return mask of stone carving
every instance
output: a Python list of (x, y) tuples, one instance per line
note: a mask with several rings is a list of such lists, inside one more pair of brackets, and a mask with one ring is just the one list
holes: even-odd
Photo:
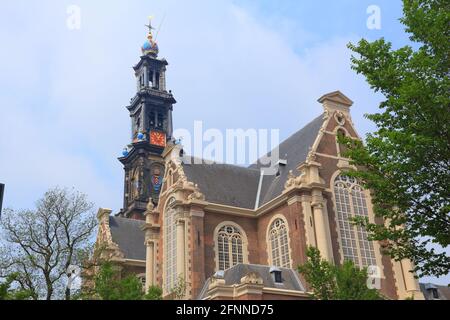
[(306, 159), (307, 164), (308, 163), (315, 162), (316, 160), (316, 156), (315, 152), (314, 152), (310, 149)]
[(113, 243), (112, 243), (108, 246), (108, 250), (110, 251), (110, 257), (113, 259), (124, 259), (124, 255), (117, 244)]
[(112, 259), (119, 260), (124, 259), (124, 255), (121, 251), (118, 245), (113, 241), (110, 229), (109, 221), (110, 209), (100, 209), (97, 215), (98, 221), (99, 222), (98, 229), (98, 234), (96, 244), (95, 244), (97, 252), (99, 253), (101, 257), (105, 257), (107, 259)]
[(341, 126), (345, 125), (345, 118), (344, 114), (340, 111), (339, 111), (335, 113), (334, 117), (337, 123)]
[(296, 176), (294, 175), (292, 170), (290, 170), (288, 176), (288, 178), (285, 184), (285, 189), (287, 189), (293, 187), (297, 187), (301, 185), (304, 181), (304, 174), (303, 172), (300, 176)]
[(148, 203), (146, 208), (146, 212), (148, 213), (152, 213), (155, 208), (155, 205), (153, 203), (153, 199), (150, 197), (148, 201)]
[(263, 284), (263, 280), (259, 274), (255, 272), (250, 272), (252, 273), (249, 273), (240, 280), (241, 284), (254, 284), (261, 285)]
[(195, 200), (204, 201), (205, 199), (205, 197), (203, 193), (201, 193), (197, 184), (195, 184), (194, 188), (194, 192), (193, 192), (188, 196), (188, 200), (190, 201)]
[(183, 168), (181, 162), (177, 162), (179, 163), (176, 163), (176, 170), (178, 173), (179, 177), (176, 183), (176, 186), (182, 188), (187, 181), (187, 177), (186, 176)]

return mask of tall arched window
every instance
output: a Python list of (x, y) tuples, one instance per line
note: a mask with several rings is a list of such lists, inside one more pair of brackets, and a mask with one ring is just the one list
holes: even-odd
[(218, 270), (225, 270), (237, 264), (244, 262), (244, 245), (243, 236), (241, 231), (238, 227), (231, 225), (223, 225), (217, 233), (217, 252)]
[(176, 211), (173, 206), (175, 202), (175, 198), (171, 198), (167, 203), (164, 212), (164, 242), (163, 246), (164, 250), (164, 288), (166, 293), (168, 293), (173, 289), (176, 284), (177, 280), (177, 273), (176, 258), (177, 254), (176, 239)]
[(360, 216), (367, 217), (369, 216), (366, 196), (363, 189), (355, 178), (340, 175), (335, 180), (334, 187), (336, 210), (337, 208), (337, 216), (344, 259), (351, 260), (357, 265), (361, 267), (365, 267), (371, 265), (376, 265), (375, 252), (373, 242), (368, 241), (366, 229), (353, 225), (350, 220), (353, 217)]
[(288, 233), (286, 224), (284, 220), (280, 218), (277, 218), (271, 223), (268, 234), (269, 238), (269, 242), (271, 258), (271, 265), (279, 267), (283, 267), (290, 268), (290, 257), (288, 239)]

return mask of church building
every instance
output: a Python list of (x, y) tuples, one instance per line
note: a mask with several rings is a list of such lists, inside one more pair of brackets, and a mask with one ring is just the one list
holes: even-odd
[(309, 299), (309, 286), (296, 268), (306, 262), (306, 252), (309, 245), (318, 248), (323, 258), (337, 265), (351, 259), (359, 267), (370, 267), (372, 281), (388, 299), (423, 298), (417, 281), (410, 271), (413, 267), (409, 260), (398, 262), (381, 254), (380, 243), (368, 241), (366, 231), (351, 224), (349, 218), (356, 216), (364, 216), (379, 223), (373, 212), (370, 193), (356, 181), (342, 173), (350, 167), (349, 160), (341, 156), (342, 146), (337, 141), (338, 133), (356, 139), (360, 139), (354, 127), (350, 113), (353, 102), (340, 91), (325, 94), (317, 100), (317, 117), (279, 145), (279, 153), (284, 158), (271, 165), (273, 175), (264, 174), (265, 167), (259, 161), (248, 167), (216, 163), (194, 162), (186, 155), (180, 142), (174, 140), (172, 114), (176, 100), (166, 86), (167, 61), (158, 57), (158, 48), (149, 25), (148, 39), (142, 47), (142, 55), (134, 70), (136, 76), (137, 92), (127, 107), (131, 120), (131, 142), (119, 160), (124, 166), (124, 185), (123, 210), (113, 215), (110, 209), (98, 209), (99, 228), (96, 245), (104, 248), (102, 255), (120, 266), (123, 274), (133, 273), (139, 276), (147, 288), (154, 285), (161, 287), (165, 298), (172, 298), (175, 287), (184, 287), (184, 299), (225, 299), (232, 300)]

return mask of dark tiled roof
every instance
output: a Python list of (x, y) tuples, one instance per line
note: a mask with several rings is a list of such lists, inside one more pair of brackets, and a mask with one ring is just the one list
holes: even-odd
[(277, 268), (281, 270), (283, 283), (275, 283), (270, 272), (271, 267), (266, 265), (244, 264), (238, 264), (224, 271), (224, 278), (227, 285), (239, 284), (242, 278), (250, 273), (258, 273), (263, 280), (264, 287), (273, 288), (277, 288), (291, 290), (304, 291), (304, 288), (294, 270), (286, 268)]
[(112, 239), (114, 243), (116, 243), (124, 254), (126, 259), (141, 260), (145, 261), (145, 235), (141, 228), (145, 223), (144, 221), (110, 216), (109, 221)]
[[(448, 286), (437, 285), (430, 283), (420, 283), (420, 289), (424, 295), (426, 300), (450, 300), (450, 287)], [(434, 298), (431, 289), (436, 289), (438, 293), (439, 297), (438, 299)]]
[[(224, 271), (223, 277), (226, 285), (241, 284), (241, 279), (250, 273), (257, 273), (262, 278), (264, 287), (300, 291), (304, 292), (305, 289), (299, 278), (294, 270), (286, 268), (276, 268), (281, 270), (282, 278), (283, 283), (275, 283), (270, 272), (271, 267), (266, 265), (244, 264), (238, 264)], [(212, 278), (208, 278), (198, 298), (202, 299), (206, 297), (207, 289)]]
[[(280, 159), (287, 160), (287, 166), (280, 166), (280, 174), (278, 177), (273, 175), (269, 176), (264, 176), (262, 185), (259, 205), (262, 205), (279, 196), (282, 192), (290, 170), (296, 171), (295, 170), (298, 165), (306, 160), (310, 148), (314, 143), (316, 138), (323, 123), (323, 113), (311, 122), (288, 138), (279, 145), (279, 153)], [(261, 169), (261, 165), (257, 163), (249, 167), (253, 169)]]
[(196, 164), (190, 161), (190, 164), (183, 163), (184, 171), (188, 180), (198, 185), (200, 189), (204, 194), (207, 200), (211, 202), (244, 208), (253, 209), (255, 204), (256, 197), (260, 173), (259, 170), (237, 166), (224, 164)]
[[(250, 209), (254, 209), (257, 195), (260, 176), (260, 169), (263, 169), (259, 163), (254, 164), (247, 168), (243, 167), (225, 164), (206, 164), (200, 158), (200, 164), (194, 164), (193, 158), (188, 158), (189, 164), (184, 163), (183, 167), (188, 180), (199, 185), (200, 190), (204, 193), (207, 201), (221, 204)], [(262, 181), (259, 206), (279, 196), (282, 192), (290, 170), (294, 171), (299, 164), (305, 161), (310, 148), (313, 144), (323, 123), (323, 114), (322, 114), (283, 142), (279, 146), (279, 155), (281, 159), (287, 160), (287, 166), (280, 166), (280, 176), (265, 175)]]

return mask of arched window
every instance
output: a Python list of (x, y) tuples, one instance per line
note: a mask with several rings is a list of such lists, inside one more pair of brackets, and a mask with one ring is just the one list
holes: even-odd
[(350, 220), (353, 217), (359, 216), (368, 217), (368, 209), (366, 196), (363, 189), (355, 178), (340, 175), (335, 180), (334, 187), (336, 210), (337, 208), (337, 216), (344, 259), (351, 260), (360, 267), (364, 267), (372, 265), (376, 265), (375, 252), (373, 242), (367, 240), (367, 233), (364, 228), (353, 225)]
[(269, 237), (269, 243), (271, 258), (271, 265), (279, 267), (283, 267), (290, 268), (290, 257), (288, 239), (288, 233), (286, 224), (284, 220), (280, 218), (276, 218), (270, 226), (268, 235)]
[(238, 227), (231, 225), (223, 225), (217, 233), (217, 252), (218, 270), (225, 270), (237, 264), (244, 262), (244, 245), (243, 236), (241, 231)]
[(170, 198), (168, 201), (164, 211), (164, 246), (163, 244), (164, 252), (164, 284), (165, 292), (168, 293), (173, 289), (176, 284), (177, 280), (177, 273), (176, 258), (177, 254), (176, 239), (176, 211), (173, 206), (175, 202), (175, 198)]

